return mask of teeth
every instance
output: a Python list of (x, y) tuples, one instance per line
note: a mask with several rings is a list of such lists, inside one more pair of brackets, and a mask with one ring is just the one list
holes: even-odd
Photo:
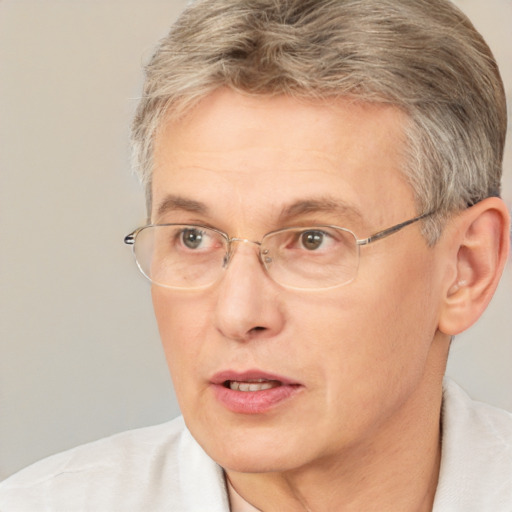
[(277, 381), (270, 381), (262, 379), (256, 379), (258, 380), (244, 381), (229, 381), (229, 389), (233, 390), (245, 392), (251, 392), (265, 390), (273, 388), (278, 386), (281, 384)]

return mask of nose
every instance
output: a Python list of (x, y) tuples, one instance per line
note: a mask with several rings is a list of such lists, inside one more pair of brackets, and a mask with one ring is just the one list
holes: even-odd
[(248, 341), (255, 338), (269, 338), (278, 334), (284, 328), (284, 318), (283, 305), (280, 299), (281, 293), (280, 287), (272, 281), (266, 273), (258, 257), (259, 245), (246, 240), (236, 240), (228, 265), (221, 280), (218, 284), (218, 294), (215, 309), (215, 317), (216, 327), (224, 337), (238, 341)]

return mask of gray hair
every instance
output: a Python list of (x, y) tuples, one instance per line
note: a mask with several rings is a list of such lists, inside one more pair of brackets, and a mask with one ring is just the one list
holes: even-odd
[(447, 0), (197, 0), (186, 9), (160, 44), (146, 68), (146, 83), (132, 127), (132, 138), (135, 165), (146, 188), (148, 209), (151, 205), (151, 180), (155, 137), (164, 120), (181, 116), (212, 92), (222, 86), (254, 95), (288, 95), (300, 98), (323, 99), (348, 95), (362, 101), (394, 105), (406, 113), (409, 121), (406, 126), (407, 147), (403, 172), (412, 188), (419, 212), (434, 211), (439, 213), (425, 222), (424, 231), (430, 243), (434, 243), (440, 232), (442, 221), (450, 212), (461, 210), (487, 197), (499, 195), (507, 121), (505, 93), (497, 65), (488, 46), (464, 14)]

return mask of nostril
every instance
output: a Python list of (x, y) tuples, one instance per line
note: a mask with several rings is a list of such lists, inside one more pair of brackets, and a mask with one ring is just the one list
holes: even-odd
[(267, 329), (265, 327), (257, 326), (253, 328), (252, 327), (251, 332), (263, 331)]

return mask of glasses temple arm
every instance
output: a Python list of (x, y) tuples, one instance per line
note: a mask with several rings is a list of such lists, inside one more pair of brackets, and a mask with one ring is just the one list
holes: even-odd
[(367, 245), (373, 242), (386, 237), (402, 229), (407, 226), (425, 218), (431, 215), (436, 212), (431, 211), (423, 214), (419, 216), (396, 225), (376, 233), (365, 239), (357, 239), (357, 245)]

